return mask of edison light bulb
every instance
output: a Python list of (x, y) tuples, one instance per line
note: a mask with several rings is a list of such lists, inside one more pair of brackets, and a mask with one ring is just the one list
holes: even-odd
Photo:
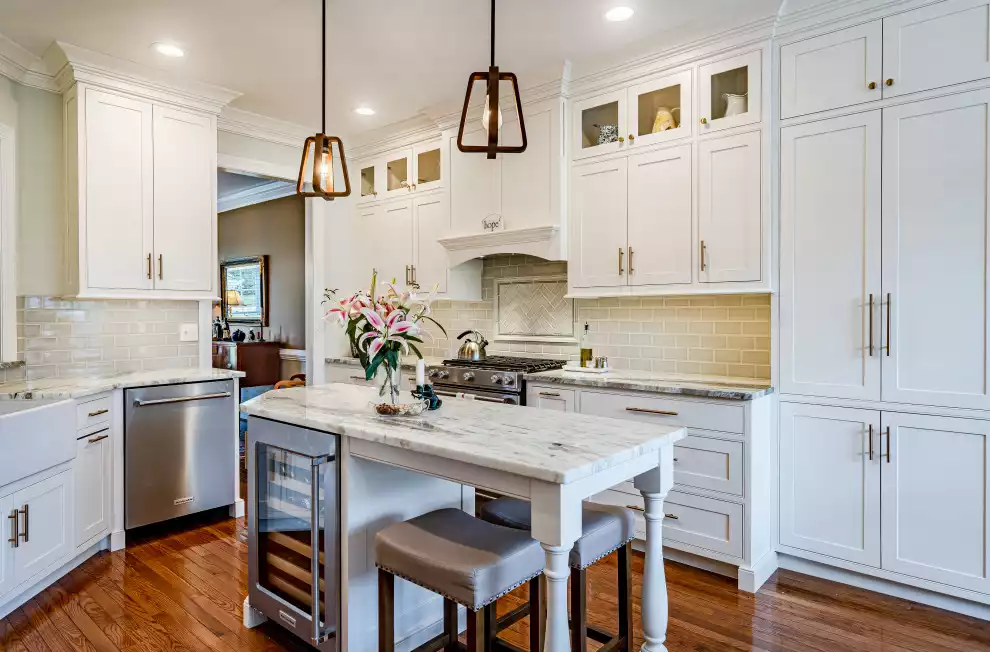
[(317, 165), (319, 166), (320, 184), (325, 191), (332, 191), (333, 184), (332, 171), (330, 160), (331, 155), (329, 148), (321, 148), (320, 156)]
[[(490, 103), (486, 101), (485, 108), (483, 112), (482, 121), (483, 127), (487, 133), (489, 127), (490, 113)], [(503, 115), (500, 107), (498, 110), (498, 129), (501, 130), (503, 123)]]

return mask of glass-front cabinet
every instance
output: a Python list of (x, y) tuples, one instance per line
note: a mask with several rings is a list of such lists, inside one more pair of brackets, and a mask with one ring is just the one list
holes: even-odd
[(386, 156), (385, 167), (385, 198), (389, 199), (398, 196), (405, 196), (414, 189), (412, 158), (412, 150), (400, 150)]
[(380, 186), (383, 176), (380, 169), (382, 167), (380, 163), (375, 161), (370, 161), (359, 165), (360, 187), (359, 202), (376, 201), (379, 197)]
[(704, 65), (699, 68), (699, 97), (700, 105), (698, 110), (701, 133), (759, 122), (761, 118), (761, 51), (754, 51)]
[(413, 157), (415, 173), (413, 189), (418, 192), (423, 192), (442, 187), (442, 166), (441, 153), (442, 145), (440, 139), (416, 146), (413, 151)]
[(625, 145), (626, 119), (626, 90), (624, 89), (575, 102), (573, 123), (574, 135), (572, 152), (575, 159), (617, 152)]
[(628, 112), (629, 118), (627, 138), (631, 147), (653, 144), (692, 135), (693, 122), (691, 76), (691, 71), (684, 72), (652, 79), (632, 87), (627, 91), (629, 106)]

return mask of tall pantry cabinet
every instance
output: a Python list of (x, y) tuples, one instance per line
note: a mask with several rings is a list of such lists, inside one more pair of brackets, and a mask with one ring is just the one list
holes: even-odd
[(987, 435), (990, 430), (990, 382), (987, 345), (990, 334), (990, 82), (990, 0), (948, 0), (780, 46), (780, 294), (779, 329), (780, 449), (779, 542), (781, 551), (990, 604), (990, 506)]

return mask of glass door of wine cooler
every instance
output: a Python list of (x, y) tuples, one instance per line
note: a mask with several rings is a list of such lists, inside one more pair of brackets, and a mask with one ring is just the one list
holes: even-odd
[[(338, 470), (334, 436), (285, 425), (251, 419), (248, 437), (258, 433), (261, 439), (250, 442), (254, 468), (250, 472), (249, 551), (251, 564), (249, 598), (251, 606), (322, 650), (334, 650), (338, 614), (339, 578)], [(320, 438), (334, 442), (331, 451), (318, 450), (324, 446), (313, 446)], [(298, 442), (291, 442), (292, 434), (304, 434)]]

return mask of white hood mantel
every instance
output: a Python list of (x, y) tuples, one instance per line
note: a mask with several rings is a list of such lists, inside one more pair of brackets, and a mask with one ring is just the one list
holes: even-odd
[(549, 260), (566, 260), (560, 225), (549, 225), (448, 237), (437, 240), (448, 252), (449, 264), (453, 267), (473, 259), (498, 254), (526, 254)]

